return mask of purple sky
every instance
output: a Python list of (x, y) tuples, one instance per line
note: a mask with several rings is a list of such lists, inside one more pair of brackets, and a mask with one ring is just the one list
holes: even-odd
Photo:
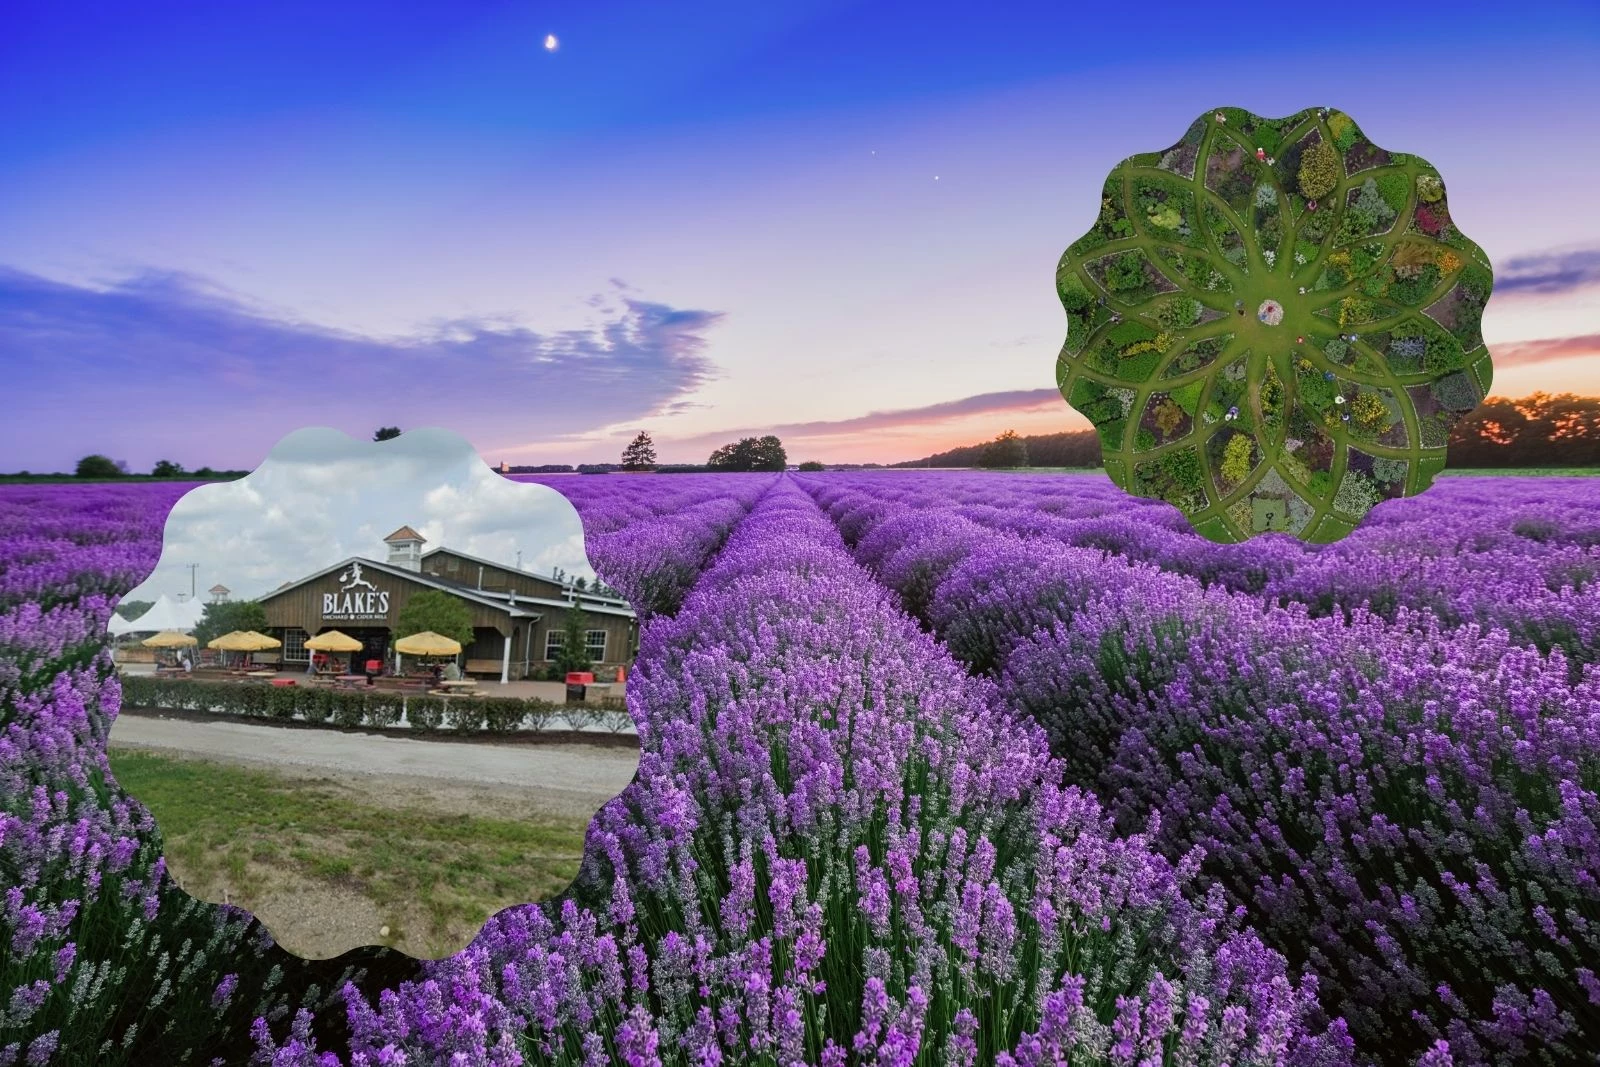
[[(1600, 41), (1593, 6), (1518, 4), (1515, 22), (1484, 5), (1423, 17), (1388, 5), (1348, 8), (1361, 30), (1281, 39), (1306, 13), (1236, 4), (1229, 27), (1270, 20), (1280, 35), (1255, 44), (1186, 4), (1125, 25), (1023, 4), (1003, 15), (922, 6), (915, 22), (863, 4), (691, 5), (664, 14), (651, 5), (513, 7), (505, 4), (351, 5), (335, 16), (298, 1), (248, 13), (161, 3), (91, 19), (71, 3), (26, 5), (0, 50), (0, 353), (12, 406), (0, 469), (65, 470), (85, 452), (103, 452), (143, 470), (162, 457), (190, 466), (254, 467), (284, 433), (320, 424), (367, 436), (377, 425), (438, 426), (464, 434), (490, 462), (612, 461), (637, 429), (650, 429), (664, 460), (702, 462), (713, 446), (748, 433), (779, 432), (794, 459), (901, 461), (1013, 427), (1028, 434), (1083, 426), (1052, 386), (1065, 321), (1052, 287), (1056, 259), (1091, 223), (1104, 174), (1126, 155), (1171, 144), (1198, 113), (1226, 103), (1274, 116), (1322, 103), (1348, 110), (1379, 145), (1424, 156), (1446, 177), (1454, 219), (1495, 261), (1498, 282), (1484, 322), (1501, 394), (1600, 390), (1600, 214), (1590, 188), (1600, 166), (1593, 88)], [(1211, 45), (1157, 50), (1150, 41), (1209, 34)]]

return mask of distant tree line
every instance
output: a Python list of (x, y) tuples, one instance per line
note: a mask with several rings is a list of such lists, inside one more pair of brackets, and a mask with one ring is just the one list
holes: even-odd
[(991, 441), (957, 448), (918, 460), (892, 465), (901, 468), (932, 467), (1055, 467), (1096, 468), (1101, 466), (1101, 442), (1097, 431), (1086, 430), (1020, 437), (1010, 430)]
[[(1600, 398), (1538, 392), (1520, 399), (1491, 397), (1455, 425), (1449, 439), (1449, 466), (1460, 468), (1600, 467)], [(1024, 436), (1008, 430), (992, 440), (949, 450), (925, 458), (890, 465), (899, 468), (936, 467), (1028, 467), (1100, 468), (1102, 443), (1094, 430)], [(514, 474), (607, 473), (618, 471), (653, 471), (659, 473), (691, 473), (717, 471), (781, 471), (787, 468), (787, 454), (777, 436), (748, 437), (716, 449), (705, 464), (659, 464), (650, 434), (641, 430), (625, 449), (619, 463), (518, 465), (504, 468)], [(136, 478), (124, 461), (93, 453), (78, 460), (73, 476), (86, 480)], [(243, 478), (250, 472), (202, 467), (190, 472), (177, 462), (161, 459), (146, 477), (212, 480)], [(399, 427), (383, 427), (374, 432), (373, 441), (391, 440), (401, 434)], [(833, 470), (872, 469), (883, 464), (827, 464)], [(25, 470), (9, 477), (61, 478), (64, 474), (35, 474)], [(799, 466), (801, 471), (824, 470), (824, 465), (811, 460)]]
[(1449, 466), (1461, 468), (1584, 467), (1600, 466), (1600, 398), (1538, 392), (1518, 400), (1491, 397), (1455, 425), (1449, 441)]
[[(1519, 399), (1492, 397), (1455, 424), (1448, 442), (1448, 466), (1460, 469), (1483, 468), (1600, 467), (1600, 397), (1540, 393)], [(921, 459), (892, 465), (899, 468), (1032, 466), (1039, 467), (1098, 468), (1102, 465), (1101, 440), (1094, 430), (1085, 430), (1021, 437), (1003, 435), (993, 440), (954, 449)]]

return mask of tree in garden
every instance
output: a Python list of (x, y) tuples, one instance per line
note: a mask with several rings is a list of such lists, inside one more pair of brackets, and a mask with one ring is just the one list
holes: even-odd
[[(1285, 531), (1311, 542), (1342, 538), (1376, 498), (1328, 475), (1340, 448), (1380, 434), (1404, 473), (1387, 484), (1385, 495), (1410, 495), (1424, 490), (1445, 464), (1445, 433), (1490, 387), (1493, 372), (1480, 329), (1493, 278), (1486, 256), (1453, 226), (1436, 170), (1422, 159), (1372, 146), (1348, 114), (1314, 107), (1276, 121), (1235, 110), (1203, 116), (1174, 148), (1131, 156), (1113, 169), (1103, 187), (1100, 219), (1061, 258), (1053, 277), (1068, 323), (1056, 375), (1063, 398), (1098, 429), (1088, 440), (1103, 449), (1106, 471), (1120, 488), (1178, 505), (1201, 535), (1219, 542), (1243, 541), (1261, 532), (1256, 504), (1286, 518)], [(1180, 204), (1188, 224), (1172, 228), (1159, 208), (1174, 202), (1153, 193), (1176, 177), (1191, 183)], [(1367, 399), (1334, 405), (1335, 383), (1355, 375), (1371, 387)], [(1242, 500), (1231, 495), (1263, 463), (1287, 476), (1265, 481)], [(1337, 194), (1346, 172), (1341, 148), (1350, 153), (1359, 181), (1353, 197)], [(1144, 455), (1182, 433), (1187, 447)], [(1343, 484), (1340, 508), (1328, 506)]]
[(264, 632), (269, 625), (264, 607), (256, 601), (234, 601), (206, 604), (193, 633), (201, 648), (217, 637), (236, 631), (251, 631)]
[(1325, 196), (1335, 188), (1340, 176), (1340, 160), (1336, 148), (1324, 141), (1320, 141), (1302, 154), (1298, 180), (1300, 191), (1308, 200), (1317, 200)]
[(1065, 308), (1070, 312), (1080, 311), (1090, 306), (1094, 301), (1094, 297), (1084, 283), (1075, 275), (1068, 275), (1062, 281), (1059, 287), (1060, 297)]
[(1360, 393), (1350, 404), (1352, 421), (1364, 429), (1371, 430), (1380, 429), (1388, 422), (1389, 409), (1378, 396), (1370, 393)]
[(387, 426), (379, 428), (374, 434), (373, 439), (374, 442), (380, 442), (390, 440), (399, 437), (403, 431), (398, 427)]
[(735, 443), (723, 446), (712, 453), (706, 465), (711, 469), (718, 471), (783, 471), (788, 458), (777, 436), (769, 436), (745, 438)]
[(1107, 270), (1106, 279), (1108, 288), (1118, 293), (1140, 289), (1147, 283), (1143, 258), (1136, 252), (1126, 252), (1116, 258)]
[(645, 431), (640, 431), (624, 450), (621, 459), (622, 469), (626, 471), (647, 471), (654, 470), (657, 464), (656, 452), (650, 435)]
[(1154, 422), (1164, 437), (1172, 434), (1182, 425), (1184, 418), (1184, 411), (1169, 397), (1161, 400), (1154, 409)]
[(80, 478), (102, 479), (120, 477), (125, 473), (114, 460), (100, 454), (92, 454), (79, 460), (76, 467), (75, 475)]
[(1236, 485), (1244, 481), (1252, 468), (1254, 446), (1251, 438), (1244, 434), (1235, 434), (1229, 440), (1224, 448), (1221, 469), (1222, 477), (1231, 485)]
[(184, 468), (179, 464), (164, 459), (157, 462), (152, 469), (152, 477), (176, 477), (185, 474)]
[(452, 639), (465, 646), (472, 644), (474, 633), (470, 612), (460, 599), (438, 590), (426, 590), (413, 596), (399, 613), (394, 629), (394, 636), (398, 638), (430, 631)]
[(587, 622), (582, 611), (575, 605), (565, 613), (559, 649), (553, 662), (558, 672), (563, 673), (586, 672), (592, 670), (594, 664), (587, 651)]

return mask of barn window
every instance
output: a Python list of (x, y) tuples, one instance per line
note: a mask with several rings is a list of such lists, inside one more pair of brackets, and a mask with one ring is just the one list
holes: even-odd
[(304, 645), (307, 635), (305, 630), (298, 628), (289, 628), (284, 632), (283, 641), (283, 658), (285, 662), (295, 661), (304, 662), (308, 659), (308, 653)]
[(558, 630), (549, 630), (546, 635), (545, 660), (553, 660), (558, 657), (564, 645), (565, 632)]
[(607, 631), (603, 629), (591, 629), (586, 631), (586, 650), (589, 658), (596, 662), (604, 662), (607, 643)]

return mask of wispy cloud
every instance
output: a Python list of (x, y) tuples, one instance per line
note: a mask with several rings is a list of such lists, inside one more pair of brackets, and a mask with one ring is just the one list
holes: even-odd
[(1527, 293), (1544, 295), (1565, 293), (1600, 283), (1600, 247), (1578, 247), (1553, 250), (1512, 258), (1499, 265), (1496, 271), (1494, 290), (1496, 294)]
[(1600, 355), (1600, 333), (1575, 336), (1495, 344), (1490, 346), (1493, 363), (1497, 368), (1533, 364), (1568, 358)]
[(1057, 389), (1034, 389), (981, 394), (921, 407), (877, 412), (841, 420), (803, 422), (755, 428), (733, 429), (674, 440), (674, 444), (691, 445), (722, 443), (734, 438), (771, 433), (784, 438), (823, 438), (863, 434), (911, 426), (931, 426), (971, 416), (1012, 411), (1027, 411), (1050, 405), (1060, 405), (1065, 415), (1067, 407)]
[(704, 349), (721, 312), (676, 308), (617, 292), (617, 307), (592, 329), (540, 332), (500, 319), (462, 319), (431, 323), (414, 337), (380, 338), (289, 320), (255, 308), (190, 276), (152, 271), (98, 288), (63, 283), (0, 267), (0, 359), (5, 365), (14, 440), (27, 442), (24, 455), (0, 455), (0, 467), (56, 468), (89, 451), (108, 451), (141, 467), (163, 456), (196, 466), (253, 466), (283, 433), (313, 422), (367, 435), (375, 425), (433, 425), (457, 429), (483, 448), (540, 435), (580, 433), (667, 410), (717, 374)]

